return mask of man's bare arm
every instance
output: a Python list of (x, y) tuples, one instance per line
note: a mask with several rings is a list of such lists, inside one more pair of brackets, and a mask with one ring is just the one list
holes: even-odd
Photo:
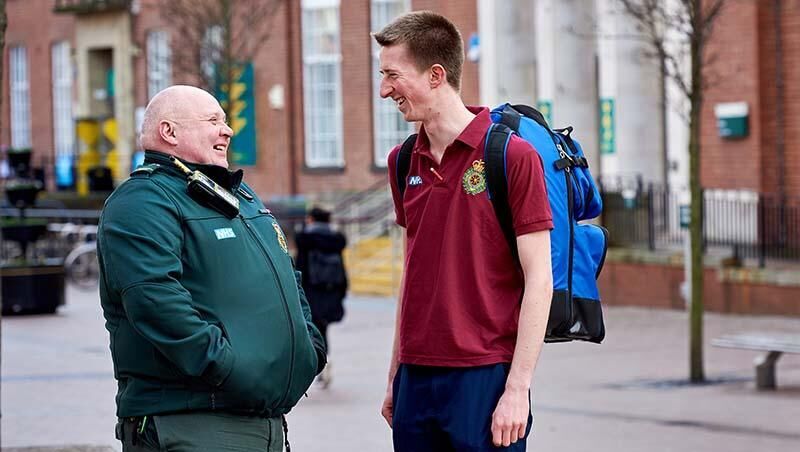
[[(387, 389), (384, 401), (381, 409), (381, 413), (386, 420), (390, 427), (392, 427), (393, 390), (393, 382), (399, 365), (397, 356), (398, 354), (399, 330), (402, 306), (402, 302), (405, 285), (405, 269), (404, 267), (400, 285), (400, 292), (397, 300), (395, 326), (391, 358), (388, 376)], [(404, 253), (407, 253), (406, 243), (407, 243), (406, 231), (404, 227), (403, 232), (403, 247)]]
[(496, 446), (507, 446), (524, 437), (529, 409), (529, 391), (533, 375), (543, 343), (549, 313), (552, 294), (552, 275), (550, 251), (550, 232), (546, 230), (523, 235), (517, 238), (520, 261), (524, 275), (524, 293), (521, 306), (516, 344), (512, 361), (504, 392), (493, 415), (492, 427), (493, 441)]

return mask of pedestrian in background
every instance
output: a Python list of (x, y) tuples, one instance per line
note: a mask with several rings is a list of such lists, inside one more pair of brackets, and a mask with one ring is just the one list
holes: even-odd
[[(332, 229), (330, 222), (331, 213), (319, 207), (313, 207), (308, 213), (304, 230), (296, 235), (297, 258), (295, 263), (302, 274), (303, 287), (311, 309), (312, 320), (324, 337), (328, 353), (330, 353), (328, 326), (332, 323), (341, 321), (344, 316), (344, 308), (343, 301), (347, 292), (348, 280), (342, 254), (347, 242), (343, 234)], [(332, 369), (329, 362), (319, 377), (320, 386), (327, 388), (332, 382)]]
[[(242, 182), (242, 171), (228, 171), (227, 151), (233, 133), (217, 100), (207, 92), (191, 86), (172, 86), (155, 95), (145, 110), (140, 142), (146, 151), (144, 164), (107, 199), (98, 228), (98, 257), (100, 265), (100, 294), (118, 387), (116, 433), (124, 451), (282, 451), (288, 430), (283, 415), (296, 405), (325, 364), (326, 356), (323, 339), (311, 321), (310, 312), (289, 254), (286, 239), (277, 222), (252, 189)], [(187, 186), (187, 171), (193, 185)]]
[(392, 99), (406, 121), (422, 124), (411, 153), (405, 189), (401, 194), (396, 177), (399, 145), (389, 153), (388, 166), (397, 224), (405, 228), (406, 256), (387, 390), (381, 412), (393, 430), (394, 450), (404, 452), (484, 451), (489, 450), (523, 451), (531, 427), (530, 384), (544, 338), (552, 293), (549, 230), (553, 227), (540, 157), (529, 144), (513, 134), (507, 147), (508, 190), (519, 257), (514, 259), (486, 192), (483, 156), (485, 138), (492, 123), (487, 107), (466, 107), (459, 95), (464, 55), (461, 33), (446, 17), (424, 10), (400, 16), (373, 36), (380, 47), (381, 97)]

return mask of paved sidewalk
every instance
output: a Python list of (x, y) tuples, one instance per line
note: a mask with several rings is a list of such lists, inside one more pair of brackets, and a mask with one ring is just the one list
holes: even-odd
[[(706, 373), (710, 379), (722, 379), (726, 383), (701, 386), (675, 385), (687, 376), (687, 318), (682, 312), (615, 307), (606, 311), (608, 336), (602, 345), (576, 343), (547, 345), (539, 362), (533, 392), (536, 423), (528, 450), (533, 451), (715, 451), (738, 452), (800, 450), (800, 355), (786, 355), (778, 362), (778, 391), (770, 393), (757, 392), (752, 381), (754, 352), (706, 347)], [(68, 303), (56, 316), (3, 317), (2, 394), (2, 444), (4, 448), (85, 444), (119, 448), (113, 437), (115, 384), (97, 295), (69, 290)], [(344, 323), (331, 327), (333, 383), (329, 390), (314, 389), (289, 416), (289, 439), (295, 452), (391, 451), (390, 431), (377, 413), (385, 391), (386, 370), (393, 328), (394, 303), (389, 299), (351, 298), (347, 303), (348, 314)], [(800, 318), (706, 315), (706, 343), (719, 334), (742, 331), (800, 331)]]

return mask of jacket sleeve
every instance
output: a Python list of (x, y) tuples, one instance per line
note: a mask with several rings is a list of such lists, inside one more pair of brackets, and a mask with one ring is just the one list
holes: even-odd
[(126, 317), (134, 329), (186, 375), (201, 378), (213, 386), (220, 386), (230, 373), (233, 366), (234, 356), (231, 346), (218, 327), (205, 321), (193, 306), (190, 293), (181, 285), (183, 234), (179, 211), (176, 205), (156, 183), (148, 179), (132, 179), (120, 187), (104, 208), (98, 234), (98, 248), (101, 255), (109, 291), (119, 295)]
[(321, 334), (312, 321), (310, 307), (303, 289), (301, 281), (302, 276), (300, 272), (295, 270), (294, 274), (299, 293), (299, 297), (309, 336), (316, 351), (318, 361), (317, 374), (319, 374), (324, 368), (327, 363), (327, 346)]

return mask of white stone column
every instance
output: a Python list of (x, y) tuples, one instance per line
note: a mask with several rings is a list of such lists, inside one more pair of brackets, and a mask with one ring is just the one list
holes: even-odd
[[(666, 84), (666, 108), (667, 140), (668, 180), (669, 186), (677, 190), (688, 190), (689, 172), (689, 156), (688, 152), (689, 134), (688, 122), (690, 105), (687, 99), (674, 81), (667, 79)], [(679, 51), (679, 45), (684, 45), (678, 43), (680, 36), (674, 31), (668, 33), (667, 51), (677, 55)], [(689, 53), (687, 49), (684, 53), (686, 57), (683, 62), (684, 78), (687, 83), (691, 81)], [(680, 7), (677, 0), (666, 0), (668, 6), (674, 10)]]
[(598, 149), (598, 119), (595, 22), (595, 11), (594, 4), (585, 0), (538, 0), (536, 4), (536, 31), (538, 102), (540, 107), (551, 106), (550, 118), (552, 127), (557, 128), (572, 125), (575, 129), (574, 135), (581, 143), (593, 173), (599, 174), (600, 163)]
[(478, 0), (478, 12), (480, 47), (480, 95), (482, 104), (492, 107), (504, 102), (534, 105), (536, 101), (535, 40), (538, 35), (534, 22), (535, 0)]
[(664, 124), (659, 62), (647, 53), (653, 54), (645, 40), (635, 38), (642, 33), (637, 30), (635, 21), (625, 13), (617, 0), (596, 0), (598, 21), (599, 81), (600, 107), (600, 137), (603, 178), (610, 183), (615, 180), (622, 180), (628, 185), (640, 178), (643, 182), (664, 183)]

